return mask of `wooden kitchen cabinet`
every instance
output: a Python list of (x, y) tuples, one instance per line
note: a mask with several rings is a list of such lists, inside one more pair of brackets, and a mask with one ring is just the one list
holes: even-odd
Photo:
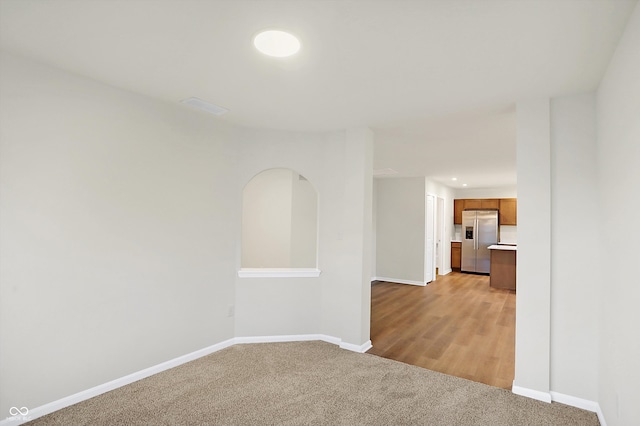
[(452, 242), (451, 245), (451, 267), (454, 271), (455, 270), (459, 271), (461, 267), (461, 242)]
[(499, 225), (517, 225), (517, 198), (511, 198), (509, 199), (500, 199), (499, 214)]
[(508, 199), (458, 199), (454, 200), (454, 224), (462, 224), (462, 212), (465, 210), (479, 210), (483, 209), (494, 210), (499, 210), (499, 225), (517, 225), (517, 198), (510, 198)]
[(517, 254), (516, 250), (507, 250), (491, 249), (490, 272), (490, 287), (503, 289), (516, 290), (516, 272)]
[(497, 209), (499, 203), (493, 203), (490, 205), (496, 204), (496, 207), (485, 207), (489, 203), (484, 203), (487, 201), (491, 201), (493, 200), (470, 199), (455, 199), (454, 202), (454, 224), (462, 224), (462, 212), (465, 210), (476, 210), (486, 208), (493, 208)]
[(465, 199), (464, 202), (464, 209), (467, 210), (477, 210), (482, 209), (482, 201), (484, 200), (476, 199)]
[(464, 204), (465, 200), (461, 199), (457, 199), (455, 200), (454, 201), (454, 224), (462, 224), (462, 212), (464, 209)]
[(499, 209), (500, 201), (499, 199), (482, 199), (481, 202), (481, 207), (482, 209), (497, 210)]

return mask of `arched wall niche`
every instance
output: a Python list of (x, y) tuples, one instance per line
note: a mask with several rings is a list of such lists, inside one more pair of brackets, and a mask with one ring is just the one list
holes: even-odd
[(242, 223), (241, 262), (240, 277), (309, 277), (320, 276), (317, 267), (318, 225), (318, 194), (311, 182), (295, 170), (284, 168), (271, 168), (256, 174), (244, 187), (242, 197)]

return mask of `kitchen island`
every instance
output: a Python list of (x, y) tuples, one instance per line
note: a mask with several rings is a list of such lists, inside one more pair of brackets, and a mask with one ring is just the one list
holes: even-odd
[(490, 270), (490, 286), (494, 288), (499, 288), (503, 289), (516, 290), (516, 262), (517, 246), (513, 245), (500, 244), (487, 247), (491, 251)]

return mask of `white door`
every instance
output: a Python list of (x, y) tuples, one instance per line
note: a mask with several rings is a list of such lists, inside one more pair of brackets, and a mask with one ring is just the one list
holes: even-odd
[(425, 213), (426, 222), (425, 227), (426, 234), (425, 237), (425, 282), (428, 283), (435, 280), (436, 276), (435, 265), (435, 207), (435, 196), (427, 194), (426, 198)]
[(436, 270), (439, 270), (441, 274), (444, 269), (443, 237), (444, 235), (444, 199), (439, 197), (437, 198), (436, 213), (436, 225), (435, 229), (436, 247)]

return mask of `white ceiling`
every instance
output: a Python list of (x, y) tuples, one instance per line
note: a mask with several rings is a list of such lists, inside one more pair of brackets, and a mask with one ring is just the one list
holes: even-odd
[[(555, 96), (595, 90), (637, 0), (368, 0), (264, 1), (163, 0), (0, 0), (0, 48), (111, 84), (173, 103), (194, 96), (231, 110), (220, 119), (239, 125), (303, 131), (322, 131), (368, 125), (376, 131), (376, 168), (393, 168), (402, 176), (427, 176), (454, 187), (466, 180), (471, 188), (515, 185), (515, 116), (513, 105), (520, 98)], [(253, 34), (268, 27), (290, 30), (300, 38), (303, 47), (296, 56), (284, 59), (269, 58), (256, 52), (251, 43)], [(450, 179), (455, 174), (459, 179), (455, 185)]]

